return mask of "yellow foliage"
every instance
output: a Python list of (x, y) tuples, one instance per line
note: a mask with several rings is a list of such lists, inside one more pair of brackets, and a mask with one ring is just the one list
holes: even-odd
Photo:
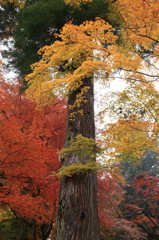
[(75, 139), (75, 140), (68, 143), (66, 143), (70, 145), (59, 152), (61, 157), (65, 157), (70, 155), (73, 154), (77, 155), (83, 158), (90, 157), (88, 158), (94, 160), (97, 153), (97, 147), (95, 145), (95, 140), (91, 138), (87, 138), (83, 136), (80, 134), (78, 134)]
[(60, 168), (60, 169), (56, 175), (59, 177), (67, 176), (72, 177), (72, 175), (77, 174), (91, 173), (91, 175), (94, 171), (94, 173), (102, 167), (98, 166), (95, 162), (91, 163), (93, 162), (85, 164), (79, 163), (68, 166)]
[(114, 119), (119, 119), (116, 123), (110, 124), (107, 130), (103, 134), (103, 142), (99, 143), (102, 145), (104, 141), (104, 144), (106, 147), (106, 153), (109, 157), (110, 162), (125, 160), (131, 160), (133, 163), (139, 160), (146, 150), (152, 150), (158, 152), (159, 128), (159, 92), (155, 88), (154, 83), (144, 83), (140, 82), (130, 83), (127, 87), (123, 92), (115, 93), (111, 94), (111, 102), (109, 105), (109, 109), (107, 109), (107, 113), (110, 113)]
[[(144, 110), (144, 115), (142, 119), (140, 120), (144, 121), (146, 120), (152, 123), (158, 123), (159, 121), (159, 93), (156, 89), (154, 84), (150, 82), (145, 83), (138, 81), (134, 82), (136, 83), (130, 83), (124, 91), (117, 94), (115, 92), (112, 96), (112, 98), (115, 94), (116, 98), (116, 101), (115, 99), (113, 103), (112, 101), (112, 108), (115, 113), (119, 107), (121, 107), (123, 112), (127, 115), (127, 117), (131, 116), (133, 114), (137, 115), (141, 117), (140, 111)], [(121, 114), (120, 117), (122, 116)]]
[(78, 6), (82, 3), (92, 2), (92, 0), (65, 0), (66, 4), (73, 6)]
[(12, 219), (14, 216), (12, 212), (9, 208), (1, 208), (0, 211), (0, 222), (3, 222), (1, 221)]
[[(33, 72), (26, 77), (29, 87), (27, 94), (32, 100), (36, 101), (41, 105), (45, 104), (52, 99), (53, 96), (59, 94), (69, 98), (69, 94), (82, 86), (83, 79), (88, 78), (93, 78), (94, 74), (100, 79), (108, 80), (107, 76), (113, 75), (114, 71), (119, 68), (124, 69), (127, 81), (134, 80), (146, 82), (148, 77), (137, 70), (142, 68), (143, 63), (140, 55), (129, 49), (116, 45), (117, 38), (111, 25), (101, 19), (96, 19), (96, 21), (87, 21), (79, 26), (74, 25), (70, 22), (65, 25), (58, 36), (62, 40), (58, 40), (50, 46), (46, 46), (39, 50), (39, 54), (43, 57), (40, 61), (32, 65)], [(82, 102), (84, 102), (84, 95), (80, 94), (75, 104), (77, 106)], [(145, 67), (149, 68), (149, 62), (145, 62)], [(82, 89), (84, 94), (86, 89)], [(158, 54), (157, 48), (156, 51)]]
[(110, 163), (114, 162), (115, 161), (120, 162), (123, 160), (129, 160), (133, 162), (131, 163), (135, 163), (139, 160), (146, 150), (157, 150), (157, 142), (154, 138), (150, 137), (149, 136), (151, 128), (151, 123), (147, 122), (142, 122), (135, 120), (119, 120), (117, 123), (111, 124), (107, 131), (105, 131), (103, 135), (104, 137), (105, 144), (107, 145), (107, 153), (110, 158)]
[[(158, 74), (153, 74), (158, 68), (153, 64), (158, 61), (159, 51), (159, 47), (158, 43), (159, 37), (159, 7), (158, 0), (151, 1), (147, 0), (129, 1), (131, 0), (118, 0), (114, 1), (108, 0), (118, 7), (123, 21), (122, 29), (119, 30), (123, 40), (121, 45), (117, 44), (118, 37), (114, 34), (115, 30), (110, 24), (99, 18), (94, 21), (87, 21), (79, 26), (74, 25), (70, 22), (65, 25), (57, 36), (59, 40), (50, 46), (46, 46), (39, 50), (41, 57), (40, 61), (32, 65), (33, 72), (26, 77), (29, 87), (27, 91), (27, 96), (41, 105), (45, 104), (58, 94), (68, 98), (70, 94), (81, 87), (81, 92), (77, 94), (77, 98), (73, 106), (68, 106), (72, 109), (75, 108), (80, 110), (76, 112), (72, 112), (71, 118), (73, 119), (75, 114), (79, 113), (82, 114), (82, 110), (79, 107), (86, 102), (85, 95), (89, 89), (88, 87), (83, 87), (83, 79), (91, 79), (95, 76), (106, 81), (110, 78), (114, 76), (114, 72), (120, 69), (124, 70), (124, 78), (129, 83), (129, 87), (123, 92), (119, 94), (116, 103), (110, 108), (113, 110), (120, 107), (131, 113), (128, 117), (124, 119), (119, 116), (119, 121), (111, 126), (104, 134), (104, 138), (108, 149), (110, 158), (120, 161), (121, 159), (131, 155), (131, 158), (135, 161), (141, 157), (145, 150), (155, 148), (157, 144), (157, 140), (159, 132), (158, 120), (159, 112), (159, 94), (151, 82), (158, 79)], [(142, 55), (145, 50), (151, 50), (151, 54), (153, 58), (153, 62), (146, 58), (143, 61)], [(145, 108), (146, 113), (143, 119), (136, 113)], [(71, 1), (67, 0), (68, 4), (80, 3), (85, 1)]]
[(141, 44), (144, 48), (148, 49), (152, 44), (154, 41), (158, 41), (159, 39), (159, 4), (158, 0), (150, 1), (152, 0), (139, 0), (135, 1), (127, 0), (117, 0), (116, 3), (121, 14), (125, 25), (125, 37), (129, 38), (132, 43), (135, 44)]
[(23, 7), (26, 0), (0, 0), (0, 4), (1, 3), (3, 4), (12, 3), (17, 6), (22, 7)]
[[(116, 57), (116, 43), (117, 37), (113, 33), (114, 29), (108, 23), (101, 19), (96, 19), (96, 21), (87, 21), (79, 26), (76, 26), (71, 23), (66, 24), (63, 28), (58, 36), (62, 40), (60, 41), (57, 40), (54, 44), (50, 46), (46, 46), (39, 50), (39, 54), (43, 55), (42, 56), (42, 60), (32, 65), (33, 73), (29, 74), (26, 79), (29, 83), (29, 88), (27, 91), (27, 95), (35, 101), (42, 105), (43, 103), (48, 101), (55, 94), (61, 94), (66, 97), (73, 91), (79, 88), (82, 84), (84, 78), (92, 78), (94, 73), (97, 72), (100, 74), (103, 72), (111, 72), (113, 68), (112, 62), (113, 56)], [(79, 101), (83, 98), (80, 94)], [(83, 93), (84, 93), (86, 89), (83, 89)]]

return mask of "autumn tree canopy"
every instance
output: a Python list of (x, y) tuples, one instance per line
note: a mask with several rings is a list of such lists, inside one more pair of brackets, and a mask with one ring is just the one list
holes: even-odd
[[(34, 230), (34, 234), (44, 239), (51, 233), (52, 226), (55, 222), (59, 187), (59, 181), (57, 176), (52, 173), (57, 172), (60, 166), (58, 151), (62, 148), (65, 132), (65, 127), (66, 109), (64, 100), (56, 100), (52, 103), (37, 111), (35, 104), (27, 100), (25, 96), (19, 92), (18, 85), (8, 83), (1, 79), (1, 85), (0, 90), (1, 94), (0, 99), (1, 106), (0, 113), (0, 133), (1, 131), (0, 146), (1, 155), (0, 160), (0, 178), (1, 182), (0, 187), (0, 203), (1, 209), (11, 211), (17, 220), (28, 224), (28, 228), (30, 224)], [(21, 233), (21, 238), (24, 233), (24, 230), (22, 226)], [(1, 224), (3, 225), (3, 219)]]

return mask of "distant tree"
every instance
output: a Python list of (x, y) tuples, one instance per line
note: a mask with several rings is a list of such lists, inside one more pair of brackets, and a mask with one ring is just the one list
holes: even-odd
[(129, 185), (127, 190), (131, 189), (130, 190), (132, 194), (130, 199), (130, 195), (126, 200), (126, 207), (127, 211), (126, 215), (144, 231), (147, 235), (149, 240), (155, 240), (159, 239), (159, 218), (158, 214), (159, 210), (159, 195), (158, 186), (159, 178), (151, 176), (148, 172), (142, 172), (134, 179), (132, 184), (131, 186)]
[(125, 161), (121, 163), (121, 167), (122, 173), (125, 178), (127, 182), (128, 183), (130, 184), (135, 177), (139, 174), (146, 171), (147, 172), (149, 172), (151, 176), (158, 177), (159, 175), (159, 162), (158, 158), (159, 154), (155, 152), (150, 151), (146, 151), (138, 163), (138, 164), (133, 165), (129, 160)]
[(1, 17), (0, 34), (1, 40), (4, 44), (5, 42), (5, 40), (12, 36), (13, 32), (13, 29), (15, 25), (15, 15), (17, 14), (18, 8), (18, 7), (13, 4), (9, 3), (4, 5), (5, 4), (0, 3), (0, 19)]
[(145, 239), (146, 235), (143, 234), (141, 229), (138, 227), (136, 223), (132, 221), (125, 218), (121, 207), (124, 200), (124, 195), (125, 193), (124, 188), (125, 186), (124, 179), (120, 174), (111, 172), (104, 172), (98, 175), (98, 189), (99, 215), (101, 234), (101, 239), (105, 240), (106, 239), (123, 240), (132, 239), (130, 240)]

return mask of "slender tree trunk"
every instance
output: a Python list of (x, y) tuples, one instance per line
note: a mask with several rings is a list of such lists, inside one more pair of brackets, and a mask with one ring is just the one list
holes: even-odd
[(37, 240), (37, 229), (36, 220), (34, 218), (32, 223), (33, 225), (33, 240)]
[(48, 226), (45, 224), (41, 225), (41, 234), (42, 240), (47, 240), (49, 237), (53, 228), (53, 220), (51, 220), (50, 224)]
[[(59, 204), (57, 220), (57, 240), (99, 240), (99, 229), (97, 199), (97, 188), (96, 173), (88, 172), (75, 174), (71, 177), (66, 176), (62, 177), (61, 182), (61, 186), (59, 200)], [(66, 138), (65, 143), (66, 148), (69, 140), (73, 140), (78, 134), (82, 134), (84, 137), (91, 138), (95, 138), (94, 111), (93, 85), (90, 79), (85, 79), (82, 86), (69, 95), (68, 105), (73, 105), (76, 99), (77, 95), (81, 92), (81, 88), (88, 85), (89, 89), (85, 95), (87, 102), (82, 105), (78, 109), (68, 110), (68, 117)], [(75, 154), (71, 154), (63, 159), (63, 166), (68, 166), (73, 164), (80, 163), (87, 164), (90, 160), (90, 156), (83, 158)], [(72, 121), (69, 117), (72, 112), (80, 110), (81, 108), (83, 111), (83, 115), (78, 113)]]
[(18, 224), (17, 228), (18, 226), (17, 233), (17, 240), (21, 240), (23, 236), (24, 228), (24, 222), (22, 218), (20, 216), (18, 219)]

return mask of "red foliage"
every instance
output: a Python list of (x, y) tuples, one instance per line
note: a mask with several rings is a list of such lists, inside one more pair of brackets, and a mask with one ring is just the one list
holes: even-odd
[(60, 163), (58, 155), (58, 150), (62, 148), (64, 140), (66, 121), (66, 106), (64, 100), (58, 99), (39, 110), (37, 109), (35, 104), (26, 99), (24, 94), (20, 94), (18, 85), (7, 83), (2, 78), (0, 81), (0, 136), (0, 177), (1, 181), (0, 188), (0, 207), (9, 206), (17, 217), (22, 217), (29, 221), (36, 221), (36, 223), (40, 225), (45, 223), (48, 224), (55, 219), (55, 215), (57, 206), (57, 200), (59, 188), (59, 181), (55, 175), (51, 175), (52, 171), (56, 171), (60, 168)]
[(139, 174), (133, 182), (133, 186), (135, 191), (136, 197), (136, 198), (133, 203), (140, 207), (139, 210), (134, 213), (133, 214), (133, 221), (135, 222), (142, 227), (142, 228), (147, 234), (155, 239), (159, 239), (159, 178), (157, 177), (150, 176), (148, 172), (144, 172), (140, 174)]
[(98, 180), (99, 191), (98, 195), (99, 209), (99, 216), (101, 228), (101, 234), (104, 240), (105, 239), (109, 239), (110, 235), (110, 239), (114, 239), (115, 236), (121, 237), (121, 239), (141, 239), (145, 239), (145, 236), (141, 231), (136, 224), (131, 221), (127, 220), (124, 216), (122, 211), (122, 207), (121, 207), (124, 201), (124, 192), (123, 187), (125, 186), (124, 181), (124, 180), (121, 175), (117, 174), (113, 174), (107, 173), (106, 172), (99, 175)]

